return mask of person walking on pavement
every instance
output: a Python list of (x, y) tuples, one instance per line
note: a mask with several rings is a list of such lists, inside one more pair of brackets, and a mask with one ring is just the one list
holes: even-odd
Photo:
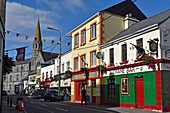
[(87, 105), (86, 100), (86, 91), (83, 87), (81, 92), (82, 94), (81, 106), (82, 104), (83, 106), (83, 101), (85, 101), (85, 105)]

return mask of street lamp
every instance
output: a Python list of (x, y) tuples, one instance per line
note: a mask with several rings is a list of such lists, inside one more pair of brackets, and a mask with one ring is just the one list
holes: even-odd
[(60, 41), (59, 42), (60, 46), (59, 57), (59, 79), (58, 92), (59, 100), (60, 98), (60, 82), (61, 74), (60, 76), (61, 72), (61, 31), (60, 30), (49, 27), (47, 27), (47, 29), (54, 30), (54, 31), (58, 31), (60, 36)]

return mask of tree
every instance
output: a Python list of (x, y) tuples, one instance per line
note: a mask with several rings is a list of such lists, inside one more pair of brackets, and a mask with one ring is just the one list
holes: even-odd
[(15, 64), (13, 60), (13, 58), (9, 57), (7, 56), (9, 55), (4, 55), (3, 66), (4, 71), (3, 69), (3, 75), (9, 74), (11, 72), (12, 68), (12, 66), (15, 66)]

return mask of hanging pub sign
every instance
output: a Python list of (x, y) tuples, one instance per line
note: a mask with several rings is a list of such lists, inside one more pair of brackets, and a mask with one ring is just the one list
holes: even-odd
[(99, 59), (103, 58), (102, 57), (102, 53), (101, 52), (97, 52), (96, 58), (97, 57)]
[(152, 41), (149, 42), (150, 51), (152, 52), (156, 52), (158, 48), (158, 44), (152, 40)]

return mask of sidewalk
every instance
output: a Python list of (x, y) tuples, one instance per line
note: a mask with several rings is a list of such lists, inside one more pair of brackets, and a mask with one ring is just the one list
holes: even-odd
[(15, 108), (14, 104), (12, 107), (8, 106), (7, 107), (7, 102), (6, 101), (2, 101), (2, 113), (24, 113), (24, 111), (19, 111)]
[[(80, 105), (80, 103), (78, 102), (77, 102), (63, 101), (69, 103), (73, 105), (78, 105), (90, 108), (95, 109), (101, 110), (105, 110), (112, 111), (116, 113), (161, 113), (159, 112), (152, 111), (141, 109), (136, 109), (121, 107), (116, 107), (104, 105), (98, 105), (94, 104)], [(170, 113), (170, 112), (162, 112), (165, 113)]]

